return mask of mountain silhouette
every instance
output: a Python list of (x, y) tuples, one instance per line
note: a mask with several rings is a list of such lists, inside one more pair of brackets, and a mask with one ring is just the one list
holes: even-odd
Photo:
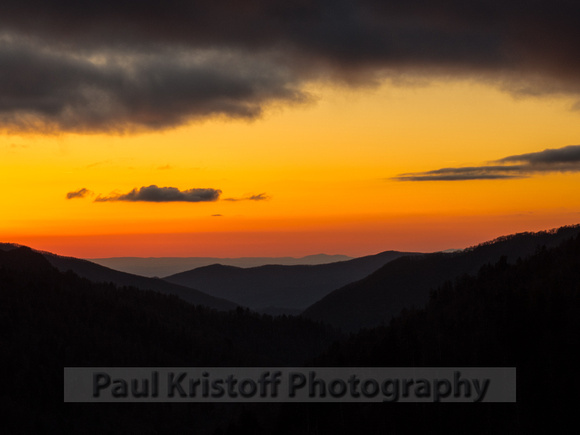
[[(4, 362), (0, 377), (3, 433), (81, 433), (85, 434), (172, 433), (287, 435), (298, 433), (330, 435), (358, 433), (375, 434), (456, 433), (490, 434), (567, 433), (576, 423), (580, 357), (574, 350), (580, 341), (580, 227), (565, 227), (555, 231), (512, 235), (454, 254), (429, 254), (395, 259), (376, 272), (380, 272), (401, 261), (395, 270), (417, 275), (434, 273), (442, 258), (466, 267), (502, 252), (494, 261), (487, 261), (470, 276), (462, 272), (438, 285), (431, 285), (424, 308), (408, 308), (386, 320), (385, 325), (362, 330), (347, 337), (320, 323), (300, 317), (261, 315), (239, 307), (227, 313), (189, 304), (177, 297), (109, 283), (94, 283), (71, 272), (62, 272), (53, 267), (45, 256), (25, 247), (0, 245), (0, 359)], [(517, 403), (465, 404), (422, 403), (401, 405), (373, 403), (187, 404), (180, 403), (68, 404), (62, 401), (63, 367), (240, 367), (244, 366), (337, 367), (513, 367), (517, 368)], [(407, 264), (433, 264), (406, 271)]]
[(378, 254), (334, 263), (319, 265), (297, 265), (293, 266), (275, 265), (266, 265), (259, 267), (247, 268), (219, 265), (212, 265), (177, 274), (164, 278), (168, 282), (195, 288), (216, 297), (220, 297), (254, 309), (274, 314), (281, 312), (299, 312), (315, 302), (333, 290), (346, 284), (363, 278), (387, 263), (402, 256), (412, 254), (393, 251), (388, 251)]
[(289, 257), (250, 257), (228, 258), (206, 257), (124, 257), (98, 258), (90, 258), (89, 261), (117, 270), (148, 277), (159, 277), (172, 275), (197, 268), (218, 264), (247, 268), (268, 265), (317, 265), (349, 260), (353, 258), (343, 255), (315, 254), (299, 258)]
[(390, 262), (364, 279), (347, 285), (332, 292), (305, 310), (302, 315), (309, 318), (325, 322), (350, 332), (356, 331), (364, 327), (371, 327), (390, 322), (391, 318), (405, 308), (422, 307), (427, 303), (430, 291), (446, 281), (455, 279), (465, 274), (474, 274), (486, 263), (495, 263), (502, 255), (510, 262), (532, 255), (540, 246), (552, 247), (573, 236), (580, 233), (580, 225), (559, 228), (556, 230), (533, 233), (522, 233), (504, 237), (455, 253), (436, 253), (402, 257)]
[[(113, 283), (119, 286), (131, 286), (145, 290), (151, 290), (166, 294), (174, 295), (194, 305), (202, 305), (220, 310), (229, 310), (237, 308), (237, 304), (231, 302), (221, 298), (211, 296), (204, 293), (193, 288), (185, 287), (158, 279), (144, 277), (114, 270), (88, 261), (72, 257), (67, 257), (45, 252), (38, 252), (46, 259), (48, 263), (63, 272), (72, 271), (81, 277), (86, 278), (93, 282)], [(4, 243), (0, 245), (0, 251), (15, 250), (18, 252), (21, 248), (17, 245)]]

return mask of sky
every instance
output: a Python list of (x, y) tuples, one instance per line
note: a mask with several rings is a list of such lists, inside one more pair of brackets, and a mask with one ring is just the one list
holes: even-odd
[(580, 3), (569, 1), (461, 1), (457, 0), (355, 1), (139, 1), (67, 1), (3, 0), (0, 9), (0, 241), (18, 243), (60, 254), (87, 258), (122, 256), (300, 256), (319, 253), (359, 256), (392, 250), (427, 252), (471, 246), (503, 235), (580, 223), (580, 32), (577, 25)]

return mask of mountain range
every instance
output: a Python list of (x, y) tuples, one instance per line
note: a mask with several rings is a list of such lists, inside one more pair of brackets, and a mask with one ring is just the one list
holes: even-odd
[(339, 287), (363, 278), (394, 259), (415, 254), (393, 251), (388, 251), (374, 255), (322, 265), (296, 265), (292, 266), (276, 265), (268, 265), (252, 268), (241, 268), (216, 264), (177, 274), (164, 278), (168, 282), (198, 289), (215, 297), (223, 298), (258, 311), (271, 313), (282, 310), (293, 310), (298, 313)]
[(117, 270), (148, 277), (160, 277), (172, 275), (182, 272), (201, 267), (217, 264), (246, 268), (267, 265), (317, 265), (349, 260), (353, 258), (345, 255), (337, 255), (317, 254), (298, 258), (290, 257), (250, 257), (228, 258), (204, 257), (126, 257), (92, 258), (86, 260)]
[[(291, 316), (271, 317), (239, 307), (226, 312), (188, 303), (174, 296), (103, 281), (95, 283), (68, 269), (65, 273), (54, 266), (55, 256), (12, 245), (0, 245), (0, 357), (4, 364), (0, 376), (3, 433), (154, 434), (158, 433), (243, 434), (397, 434), (469, 432), (475, 434), (567, 433), (576, 424), (579, 356), (574, 350), (580, 339), (580, 226), (538, 233), (525, 233), (504, 237), (457, 253), (412, 255), (394, 259), (367, 277), (332, 293), (308, 309), (335, 315), (356, 309), (361, 319), (379, 319), (384, 325), (364, 328), (347, 336), (317, 320)], [(421, 403), (400, 406), (384, 403), (265, 403), (261, 404), (211, 403), (106, 404), (92, 403), (67, 404), (62, 401), (63, 367), (91, 367), (261, 367), (515, 367), (517, 371), (517, 403), (465, 404)], [(384, 309), (385, 295), (391, 298), (395, 288), (403, 298), (405, 288), (413, 297), (427, 292), (426, 302)], [(345, 310), (338, 313), (326, 299), (344, 298)], [(72, 260), (59, 259), (62, 270), (68, 265), (102, 271)], [(337, 317), (353, 330), (352, 317)], [(406, 279), (417, 287), (402, 287)]]
[[(119, 286), (128, 286), (174, 295), (189, 303), (226, 311), (241, 305), (263, 313), (297, 315), (332, 325), (348, 333), (387, 323), (404, 309), (423, 307), (428, 300), (430, 291), (448, 281), (452, 282), (464, 275), (475, 274), (484, 264), (493, 263), (504, 255), (509, 263), (531, 255), (541, 246), (552, 247), (580, 232), (580, 225), (535, 233), (521, 233), (503, 237), (462, 250), (425, 254), (388, 251), (378, 254), (349, 260), (317, 265), (267, 265), (245, 268), (215, 264), (172, 275), (163, 279), (145, 277), (115, 270), (85, 260), (41, 252), (48, 262), (62, 272), (71, 271), (94, 282), (114, 283)], [(13, 244), (0, 244), (0, 250), (11, 250), (18, 246)]]

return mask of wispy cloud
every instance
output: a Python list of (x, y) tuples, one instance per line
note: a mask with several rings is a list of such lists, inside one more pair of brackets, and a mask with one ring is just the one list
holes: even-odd
[(120, 201), (135, 202), (139, 201), (144, 202), (210, 202), (217, 201), (222, 190), (209, 188), (195, 188), (182, 191), (175, 187), (159, 187), (155, 185), (151, 185), (146, 187), (136, 188), (125, 194), (119, 194), (108, 196), (100, 196), (95, 199), (95, 202), (101, 202)]
[(265, 193), (261, 193), (256, 195), (251, 195), (239, 198), (224, 198), (224, 201), (229, 201), (233, 202), (242, 201), (263, 201), (271, 199), (271, 197)]
[(92, 196), (93, 192), (85, 188), (81, 188), (80, 190), (68, 192), (65, 197), (68, 199), (84, 198), (88, 196)]
[(498, 163), (524, 162), (533, 167), (558, 168), (559, 165), (565, 169), (562, 170), (569, 170), (565, 168), (572, 168), (572, 170), (580, 170), (580, 145), (572, 145), (556, 149), (547, 149), (543, 151), (510, 156), (497, 160)]
[(493, 165), (488, 165), (464, 167), (454, 167), (444, 168), (423, 172), (399, 174), (394, 180), (399, 181), (454, 181), (477, 180), (510, 179), (528, 177), (540, 173), (551, 173), (580, 172), (580, 145), (573, 145), (555, 149), (548, 149), (538, 152), (508, 156), (491, 162)]

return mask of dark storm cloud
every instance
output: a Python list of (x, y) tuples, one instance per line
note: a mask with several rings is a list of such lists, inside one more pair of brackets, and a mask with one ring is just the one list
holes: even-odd
[(94, 202), (122, 201), (135, 202), (139, 201), (148, 202), (210, 202), (217, 201), (221, 193), (221, 190), (206, 188), (199, 188), (186, 190), (182, 191), (174, 187), (159, 187), (155, 185), (146, 187), (136, 188), (125, 194), (121, 194), (104, 197), (99, 196)]
[(83, 198), (89, 195), (90, 195), (94, 194), (89, 190), (85, 188), (83, 188), (76, 191), (69, 192), (66, 194), (66, 198), (68, 199)]
[[(0, 4), (0, 24), (2, 29), (23, 34), (36, 36), (70, 46), (84, 48), (165, 45), (177, 45), (199, 48), (218, 47), (259, 49), (284, 46), (343, 64), (407, 61), (413, 63), (445, 62), (495, 66), (517, 61), (550, 58), (555, 62), (558, 58), (572, 55), (579, 42), (577, 19), (580, 14), (580, 4), (567, 0), (539, 0), (523, 3), (518, 0), (395, 0), (386, 2), (382, 0), (252, 0), (248, 1), (212, 0), (187, 1), (177, 0), (158, 1), (146, 0), (136, 3), (132, 0), (86, 0), (82, 2), (30, 0), (3, 0)], [(579, 62), (569, 58), (572, 64)]]
[[(181, 125), (193, 119), (216, 116), (251, 119), (260, 116), (264, 104), (274, 101), (297, 102), (306, 100), (306, 96), (295, 88), (293, 81), (283, 70), (276, 70), (265, 62), (251, 62), (239, 57), (205, 53), (196, 57), (187, 54), (164, 53), (153, 55), (132, 54), (123, 57), (102, 55), (85, 57), (47, 50), (36, 50), (29, 44), (4, 43), (0, 42), (0, 123), (4, 128), (79, 131), (129, 131), (137, 129), (159, 129)], [(236, 63), (236, 68), (228, 68), (229, 61)]]
[[(525, 2), (517, 0), (358, 0), (255, 0), (243, 1), (219, 0), (181, 1), (86, 0), (82, 2), (27, 0), (3, 0), (0, 4), (0, 63), (3, 86), (0, 91), (2, 106), (1, 124), (8, 127), (48, 125), (67, 130), (114, 130), (126, 125), (145, 128), (163, 128), (210, 116), (254, 118), (271, 102), (302, 101), (301, 84), (313, 80), (338, 80), (352, 84), (374, 83), (383, 78), (469, 78), (486, 81), (515, 94), (536, 96), (549, 94), (580, 96), (580, 33), (578, 29), (580, 2), (567, 0), (540, 0)], [(183, 58), (197, 53), (203, 56), (197, 63), (183, 62)]]
[[(472, 167), (458, 167), (444, 168), (425, 172), (401, 174), (393, 179), (397, 181), (453, 181), (521, 178), (530, 176), (537, 173), (572, 172), (580, 172), (580, 145), (573, 145), (557, 149), (549, 149), (539, 152), (509, 156), (493, 162), (501, 165), (488, 165)], [(520, 163), (512, 166), (508, 163)]]

